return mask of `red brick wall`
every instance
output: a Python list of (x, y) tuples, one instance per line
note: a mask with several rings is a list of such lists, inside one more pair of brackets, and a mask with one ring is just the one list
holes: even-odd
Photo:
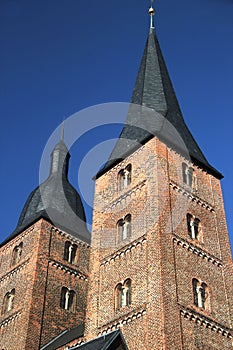
[[(199, 328), (201, 333), (206, 331), (197, 324), (193, 328), (193, 322), (189, 321), (189, 330), (184, 330), (184, 312), (192, 312), (210, 320), (213, 331), (218, 323), (219, 331), (214, 334), (215, 341), (207, 342), (208, 336), (206, 332), (204, 345), (206, 349), (215, 349), (218, 343), (223, 348), (230, 349), (230, 340), (229, 336), (230, 318), (232, 274), (231, 258), (219, 181), (154, 138), (122, 162), (97, 179), (94, 206), (90, 279), (87, 319), (87, 338), (91, 339), (99, 333), (107, 332), (121, 326), (130, 350), (145, 349), (185, 349), (189, 342), (189, 349), (198, 349), (196, 340)], [(193, 301), (192, 278), (198, 278), (207, 283), (211, 291), (211, 310), (207, 312), (196, 308)], [(130, 277), (132, 281), (132, 304), (118, 311), (114, 310), (114, 286)], [(118, 241), (116, 224), (118, 220), (130, 213), (132, 218), (132, 231), (131, 238), (123, 242)], [(199, 241), (191, 239), (188, 234), (186, 216), (188, 212), (200, 219), (202, 227), (202, 236)], [(132, 183), (120, 192), (117, 188), (117, 174), (128, 164), (132, 164)], [(182, 169), (182, 161), (194, 169), (197, 180), (197, 188), (193, 189), (183, 184)], [(197, 317), (191, 314), (191, 318)]]
[[(1, 248), (1, 276), (3, 276), (3, 282), (0, 282), (0, 295), (1, 299), (4, 297), (5, 293), (13, 288), (16, 290), (14, 304), (14, 309), (9, 312), (9, 315), (1, 315), (0, 324), (5, 324), (5, 318), (9, 317), (19, 312), (17, 318), (0, 328), (1, 335), (0, 345), (5, 349), (33, 349), (38, 350), (39, 344), (43, 345), (45, 344), (64, 330), (78, 324), (84, 320), (86, 307), (86, 298), (88, 282), (89, 246), (69, 235), (56, 229), (49, 223), (41, 219), (30, 229), (18, 236)], [(68, 310), (64, 310), (60, 308), (60, 302), (61, 288), (64, 286), (71, 289), (76, 292), (76, 307), (75, 312)], [(15, 245), (23, 240), (23, 252), (21, 260), (18, 265), (20, 269), (18, 273), (9, 274), (12, 270), (9, 262)], [(64, 245), (67, 240), (78, 245), (78, 259), (75, 264), (71, 264), (64, 260)], [(13, 330), (17, 337), (17, 342), (12, 338)], [(8, 273), (9, 277), (4, 278)]]

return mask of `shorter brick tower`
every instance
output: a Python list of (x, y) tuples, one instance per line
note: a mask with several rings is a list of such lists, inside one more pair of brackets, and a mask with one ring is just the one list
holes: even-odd
[(0, 252), (1, 256), (0, 297), (3, 302), (0, 315), (0, 348), (6, 350), (37, 350), (59, 334), (67, 329), (78, 327), (77, 330), (82, 334), (86, 306), (87, 282), (89, 255), (89, 234), (86, 227), (84, 210), (79, 195), (69, 182), (67, 177), (68, 173), (69, 153), (62, 139), (54, 149), (51, 155), (51, 166), (49, 178), (31, 193), (23, 209), (16, 230), (1, 245)]

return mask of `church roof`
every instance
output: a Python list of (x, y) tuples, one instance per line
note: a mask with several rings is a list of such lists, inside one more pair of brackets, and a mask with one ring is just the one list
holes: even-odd
[[(120, 330), (116, 330), (106, 335), (100, 336), (94, 339), (83, 344), (74, 346), (68, 348), (71, 350), (124, 350), (128, 350), (126, 343), (122, 334)], [(43, 346), (40, 350), (55, 350), (60, 347), (64, 346), (75, 340), (84, 336), (84, 324), (80, 324), (79, 326), (69, 330), (66, 330), (60, 334), (47, 344)]]
[(70, 183), (68, 179), (68, 171), (70, 154), (63, 140), (59, 140), (61, 141), (56, 145), (51, 154), (50, 174), (47, 180), (33, 190), (27, 200), (22, 211), (16, 228), (14, 231), (2, 244), (4, 244), (28, 227), (41, 218), (46, 218), (57, 227), (90, 244), (90, 234), (87, 229), (86, 224), (86, 218), (81, 198), (75, 189)]
[(222, 178), (222, 175), (208, 163), (208, 162), (184, 121), (176, 96), (160, 47), (155, 31), (151, 27), (147, 40), (133, 92), (131, 102), (124, 127), (106, 165), (97, 175), (97, 177), (101, 175), (113, 166), (133, 152), (143, 144), (155, 136), (159, 138), (169, 146), (181, 153), (187, 158), (208, 171), (214, 174), (217, 178)]
[(128, 350), (128, 348), (125, 341), (123, 336), (120, 330), (116, 330), (106, 335), (101, 336), (94, 339), (84, 344), (70, 348), (70, 350), (121, 350)]
[(74, 340), (80, 338), (84, 336), (84, 324), (80, 324), (80, 325), (74, 328), (65, 330), (65, 331), (61, 333), (51, 341), (47, 344), (43, 346), (40, 350), (54, 350), (60, 347), (64, 346)]

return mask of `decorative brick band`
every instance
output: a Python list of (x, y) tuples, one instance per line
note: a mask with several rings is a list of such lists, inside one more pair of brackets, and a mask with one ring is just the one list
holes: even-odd
[(77, 277), (82, 280), (86, 280), (88, 279), (87, 276), (82, 273), (78, 270), (74, 269), (54, 260), (50, 260), (49, 263), (51, 265), (54, 267), (63, 271), (70, 274), (71, 275), (75, 275), (73, 276)]
[(145, 147), (145, 145), (140, 145), (140, 147), (133, 152), (133, 156), (132, 154), (128, 155), (128, 156), (118, 163), (106, 173), (105, 172), (102, 176), (108, 177), (109, 175), (110, 174), (115, 173), (115, 172), (120, 170), (125, 167), (130, 163), (132, 162), (135, 156), (136, 155), (142, 152), (142, 151)]
[(10, 278), (14, 275), (18, 273), (28, 264), (30, 259), (27, 259), (27, 260), (23, 262), (23, 263), (19, 265), (9, 272), (1, 277), (0, 282), (1, 283)]
[(215, 211), (212, 205), (211, 205), (204, 200), (199, 197), (193, 193), (175, 183), (176, 182), (170, 182), (170, 187), (172, 187), (176, 192), (180, 193), (184, 196), (185, 196), (190, 200), (193, 202), (194, 202), (207, 210), (213, 213), (215, 212)]
[(173, 238), (173, 240), (177, 245), (188, 250), (188, 251), (209, 262), (216, 266), (221, 268), (222, 266), (222, 262), (217, 258), (205, 251), (199, 247), (195, 246), (190, 242), (176, 235), (175, 236), (177, 237)]
[(119, 204), (124, 200), (129, 197), (136, 192), (139, 191), (145, 186), (146, 180), (143, 180), (135, 186), (130, 189), (129, 190), (125, 192), (115, 200), (113, 202), (106, 206), (102, 212), (107, 212), (111, 210)]
[(121, 257), (126, 255), (136, 248), (141, 247), (147, 241), (145, 236), (143, 236), (138, 239), (132, 242), (115, 252), (109, 256), (104, 258), (100, 266), (102, 267), (112, 262)]
[(194, 322), (200, 326), (204, 327), (211, 330), (212, 331), (228, 338), (232, 339), (232, 334), (230, 333), (231, 331), (230, 329), (211, 319), (196, 312), (190, 309), (182, 308), (184, 309), (180, 310), (180, 314), (185, 318), (189, 320)]
[(21, 314), (21, 310), (19, 311), (18, 311), (6, 318), (0, 322), (0, 327), (6, 326), (11, 322), (17, 319)]
[(56, 228), (57, 227), (52, 227), (51, 229), (52, 231), (57, 233), (62, 236), (65, 237), (73, 242), (74, 242), (80, 245), (80, 246), (84, 246), (89, 248), (91, 246), (87, 243), (82, 241), (75, 237), (71, 235), (66, 232)]
[(110, 332), (115, 330), (145, 315), (146, 313), (146, 309), (144, 308), (141, 309), (137, 311), (134, 311), (125, 315), (122, 317), (118, 318), (118, 319), (103, 326), (99, 327), (99, 329), (101, 329), (98, 334), (99, 335), (103, 335)]
[(33, 225), (24, 232), (19, 233), (17, 237), (14, 238), (16, 239), (13, 239), (7, 243), (6, 244), (6, 245), (1, 248), (2, 250), (2, 252), (4, 252), (11, 248), (13, 246), (17, 245), (17, 242), (19, 242), (26, 236), (31, 232), (34, 230), (34, 225)]

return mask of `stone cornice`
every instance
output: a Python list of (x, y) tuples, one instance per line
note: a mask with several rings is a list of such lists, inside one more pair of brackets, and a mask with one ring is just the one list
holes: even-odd
[(146, 306), (135, 309), (128, 313), (120, 316), (112, 321), (102, 326), (100, 326), (98, 327), (99, 331), (98, 335), (103, 335), (110, 332), (115, 330), (145, 315), (146, 313)]
[(188, 189), (183, 187), (172, 181), (169, 184), (173, 189), (174, 190), (179, 193), (186, 197), (191, 201), (199, 205), (209, 211), (213, 213), (215, 212), (213, 206), (206, 201), (202, 199), (193, 192), (188, 190)]
[(108, 256), (101, 260), (101, 264), (100, 266), (102, 267), (120, 258), (120, 257), (124, 256), (128, 253), (129, 253), (136, 248), (137, 248), (143, 245), (147, 240), (145, 236), (145, 235), (135, 240), (132, 242), (131, 242), (120, 249), (116, 251)]
[(132, 187), (127, 191), (122, 193), (119, 197), (105, 207), (104, 208), (102, 212), (102, 213), (107, 212), (111, 210), (119, 204), (124, 200), (125, 200), (136, 192), (141, 190), (145, 185), (146, 184), (146, 180), (143, 180), (136, 185)]
[(6, 318), (1, 321), (0, 322), (0, 327), (6, 326), (11, 322), (18, 318), (21, 314), (22, 310), (20, 310), (12, 314)]
[(214, 332), (226, 337), (232, 339), (232, 330), (229, 328), (212, 319), (211, 318), (201, 314), (196, 311), (189, 308), (186, 308), (182, 306), (180, 313), (183, 317), (189, 320), (194, 322), (200, 326), (209, 329)]
[(74, 276), (79, 278), (79, 279), (87, 281), (87, 279), (88, 279), (86, 275), (78, 270), (79, 269), (72, 268), (62, 263), (51, 259), (50, 261), (49, 259), (49, 264), (54, 267), (63, 271), (66, 273), (69, 273), (70, 275), (74, 275)]
[(1, 283), (6, 280), (13, 276), (14, 275), (18, 273), (28, 264), (30, 259), (27, 259), (27, 260), (23, 262), (19, 265), (18, 265), (13, 269), (6, 274), (1, 277), (0, 279), (0, 283)]
[(190, 242), (182, 238), (177, 235), (173, 234), (175, 237), (173, 238), (173, 242), (177, 244), (177, 246), (179, 246), (186, 249), (190, 252), (196, 255), (206, 261), (211, 263), (216, 266), (221, 268), (222, 266), (222, 261), (206, 251), (201, 248), (196, 246)]

